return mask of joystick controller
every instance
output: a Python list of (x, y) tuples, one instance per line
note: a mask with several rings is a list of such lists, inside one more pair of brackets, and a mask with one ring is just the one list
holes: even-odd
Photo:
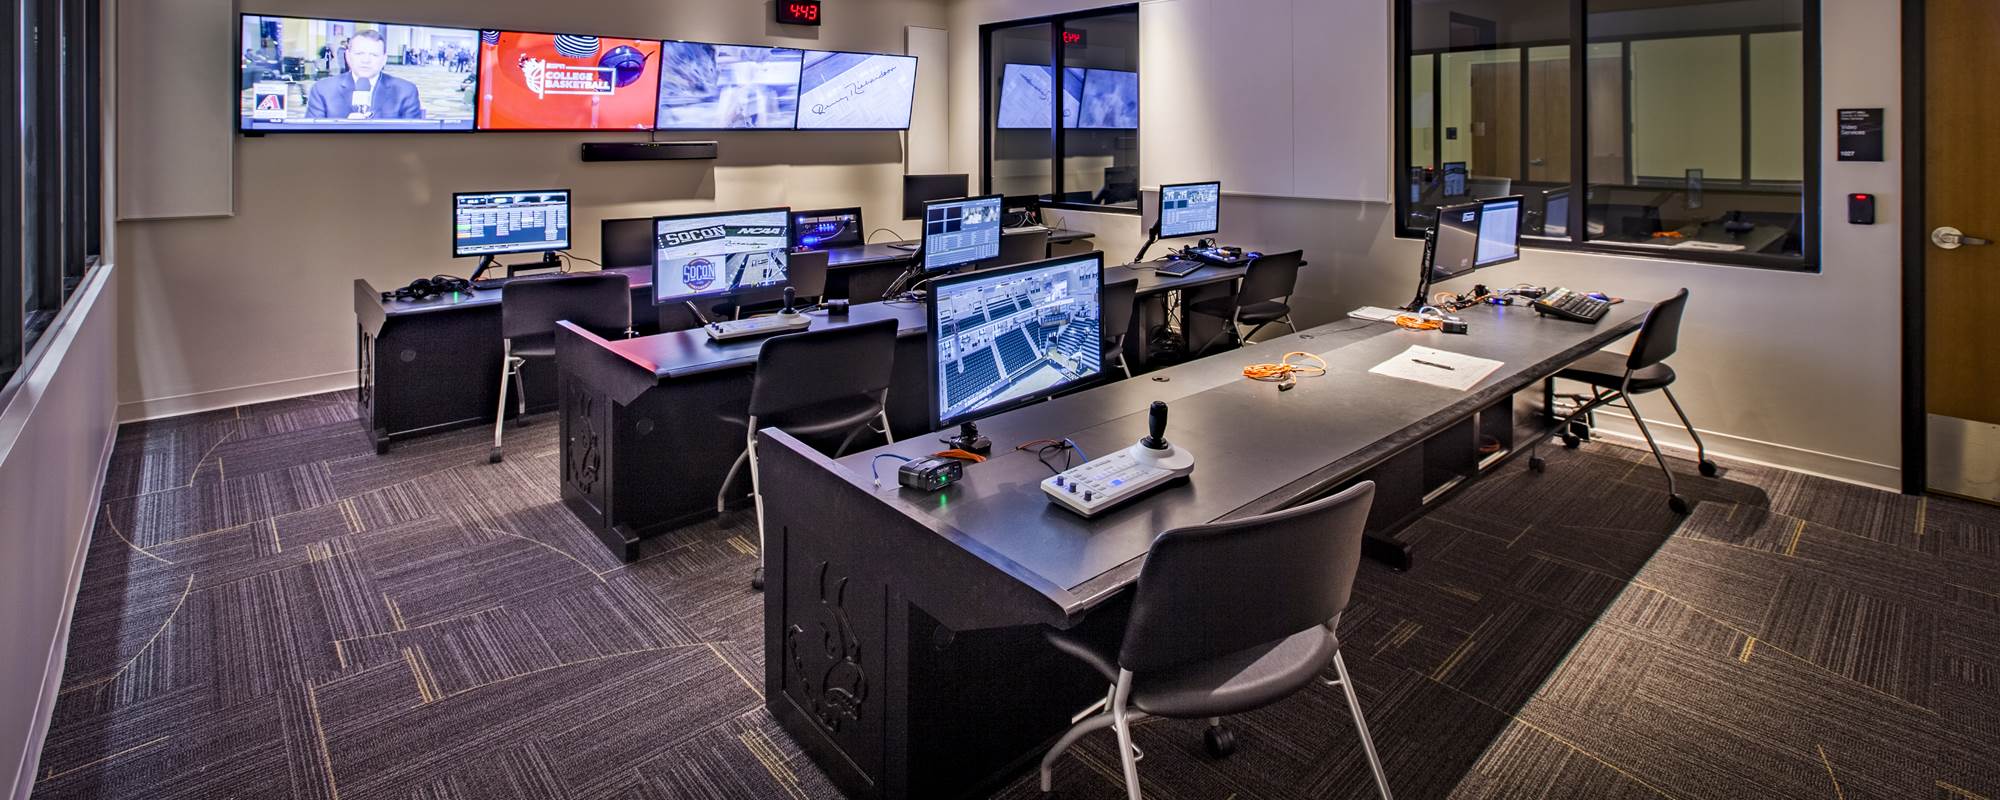
[(795, 316), (799, 313), (796, 307), (796, 292), (794, 288), (790, 286), (786, 286), (783, 290), (783, 306), (779, 313), (788, 316)]
[(1094, 517), (1112, 508), (1190, 475), (1194, 466), (1194, 454), (1170, 444), (1165, 434), (1168, 417), (1168, 404), (1156, 401), (1149, 407), (1148, 434), (1126, 449), (1070, 469), (1043, 481), (1041, 487), (1057, 505), (1086, 517)]

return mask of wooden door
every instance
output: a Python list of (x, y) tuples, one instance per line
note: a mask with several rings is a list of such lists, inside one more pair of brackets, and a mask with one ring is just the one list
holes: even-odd
[(1947, 236), (1926, 249), (1926, 407), (1929, 417), (1929, 483), (1932, 490), (2000, 503), (2000, 305), (2000, 244), (1980, 244), (1987, 240), (2000, 241), (2000, 194), (1993, 190), (1992, 176), (2000, 173), (2000, 147), (1994, 147), (1994, 131), (2000, 130), (2000, 100), (1991, 89), (1991, 80), (2000, 70), (2000, 4), (1990, 0), (1930, 0), (1926, 12), (1926, 210), (1925, 231), (1956, 228), (1964, 235), (1955, 249)]
[(1529, 79), (1529, 130), (1527, 178), (1530, 182), (1561, 184), (1569, 182), (1571, 154), (1571, 107), (1570, 67), (1566, 47), (1564, 58), (1531, 60)]

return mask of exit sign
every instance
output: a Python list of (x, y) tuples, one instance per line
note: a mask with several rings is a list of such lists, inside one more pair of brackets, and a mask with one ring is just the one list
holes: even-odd
[(822, 20), (821, 0), (773, 0), (777, 10), (776, 22), (784, 24), (819, 26)]
[(1084, 31), (1064, 29), (1061, 34), (1062, 43), (1066, 46), (1083, 46), (1086, 44)]

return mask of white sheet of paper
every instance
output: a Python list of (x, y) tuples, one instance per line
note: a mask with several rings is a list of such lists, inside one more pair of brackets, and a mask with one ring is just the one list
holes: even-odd
[(1369, 372), (1396, 378), (1415, 381), (1458, 391), (1466, 391), (1503, 366), (1503, 362), (1459, 354), (1422, 346), (1412, 346), (1402, 353), (1375, 366)]

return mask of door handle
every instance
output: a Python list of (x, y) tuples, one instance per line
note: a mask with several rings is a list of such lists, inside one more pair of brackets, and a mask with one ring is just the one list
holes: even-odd
[(1992, 244), (1991, 240), (1966, 235), (1958, 229), (1950, 226), (1942, 226), (1933, 231), (1930, 238), (1933, 244), (1940, 249), (1954, 250), (1964, 246), (1983, 246)]

